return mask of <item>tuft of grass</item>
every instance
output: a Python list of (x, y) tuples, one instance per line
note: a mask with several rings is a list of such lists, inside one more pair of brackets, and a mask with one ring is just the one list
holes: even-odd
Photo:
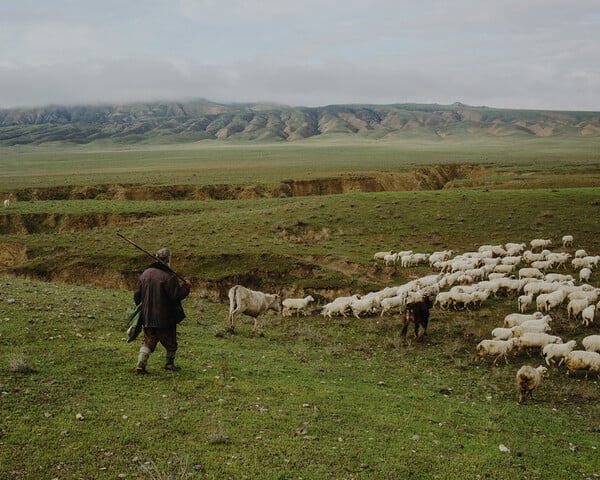
[(35, 373), (35, 369), (32, 364), (30, 360), (22, 353), (14, 353), (10, 355), (8, 369), (9, 373), (26, 374), (30, 374)]

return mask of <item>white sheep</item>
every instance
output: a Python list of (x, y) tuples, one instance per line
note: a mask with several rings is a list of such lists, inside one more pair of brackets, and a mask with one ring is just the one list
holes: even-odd
[(540, 270), (544, 272), (553, 268), (553, 262), (549, 260), (537, 260), (539, 261), (534, 261), (531, 263), (531, 267)]
[(579, 249), (575, 252), (574, 257), (577, 258), (582, 258), (586, 256), (587, 256), (587, 252), (583, 249)]
[(563, 302), (567, 296), (567, 291), (561, 288), (553, 292), (545, 294), (541, 294), (537, 297), (536, 302), (537, 310), (547, 313), (551, 310), (560, 306)]
[(454, 251), (452, 250), (445, 250), (443, 251), (437, 251), (432, 253), (429, 257), (429, 263), (432, 268), (438, 262), (443, 262), (449, 260), (454, 253)]
[(511, 338), (513, 338), (513, 332), (511, 328), (496, 327), (498, 328), (494, 328), (491, 332), (493, 339), (498, 340), (507, 340)]
[(515, 313), (507, 314), (504, 319), (503, 323), (503, 327), (510, 328), (522, 324), (525, 320), (540, 319), (545, 315), (541, 312), (538, 311), (530, 314)]
[(398, 254), (396, 253), (388, 253), (383, 257), (384, 263), (387, 266), (391, 266), (396, 265)]
[(547, 282), (559, 282), (567, 284), (571, 284), (574, 282), (574, 278), (570, 275), (566, 274), (552, 273), (548, 273), (544, 275), (543, 280)]
[(533, 301), (533, 300), (532, 296), (528, 295), (522, 295), (518, 297), (518, 304), (519, 312), (521, 313), (525, 313), (527, 309), (527, 308)]
[(564, 252), (553, 252), (548, 255), (546, 259), (549, 263), (550, 262), (553, 268), (560, 268), (558, 267), (566, 268), (567, 261), (571, 258), (571, 254)]
[(560, 366), (564, 361), (567, 355), (572, 351), (573, 351), (577, 344), (575, 340), (571, 340), (567, 342), (560, 344), (548, 344), (543, 347), (542, 353), (545, 358), (546, 364), (550, 366), (550, 365), (555, 363), (556, 359), (560, 359), (558, 366)]
[(396, 295), (397, 296), (385, 298), (381, 300), (381, 307), (380, 316), (384, 316), (383, 315), (401, 308), (405, 305), (406, 301), (406, 294)]
[(579, 278), (580, 282), (589, 282), (591, 277), (592, 271), (590, 268), (585, 267), (580, 270), (579, 274)]
[(506, 243), (504, 246), (506, 250), (508, 256), (519, 255), (524, 251), (526, 247), (526, 243)]
[(503, 357), (508, 366), (507, 354), (516, 347), (518, 347), (520, 340), (516, 338), (512, 338), (507, 340), (496, 340), (490, 339), (482, 340), (476, 347), (478, 355), (482, 357), (488, 355), (494, 355), (496, 356), (493, 362), (494, 367), (495, 366), (499, 358)]
[(577, 257), (572, 259), (571, 263), (573, 270), (579, 270), (583, 268), (588, 268), (593, 269), (597, 267), (600, 260), (600, 256), (587, 256), (583, 257)]
[(576, 370), (585, 370), (586, 372), (585, 378), (587, 379), (589, 371), (600, 372), (600, 353), (596, 352), (579, 350), (574, 350), (568, 354), (565, 360), (566, 365), (568, 370), (567, 375)]
[(10, 206), (10, 199), (5, 199), (4, 202), (4, 206), (5, 208), (9, 208)]
[(560, 337), (552, 335), (546, 333), (534, 332), (524, 332), (519, 338), (519, 351), (525, 348), (534, 348), (539, 347), (541, 350), (545, 346), (549, 344), (556, 343), (564, 343)]
[(304, 314), (308, 314), (308, 305), (314, 302), (314, 298), (310, 295), (303, 298), (288, 298), (282, 301), (282, 305), (283, 309), (282, 315), (290, 314), (295, 311), (297, 317), (301, 312)]
[(589, 351), (600, 352), (600, 335), (591, 335), (584, 337), (582, 341), (582, 345), (586, 351)]
[(404, 268), (413, 267), (427, 262), (430, 254), (412, 253), (411, 254), (403, 255), (401, 257), (401, 266)]
[(548, 369), (542, 365), (541, 365), (536, 368), (530, 366), (524, 365), (518, 371), (516, 375), (516, 381), (519, 394), (519, 403), (526, 401), (527, 397), (532, 398), (532, 391), (540, 385), (542, 378), (548, 377)]
[(568, 300), (581, 299), (585, 299), (589, 304), (597, 302), (600, 290), (600, 289), (595, 289), (592, 286), (590, 290), (585, 290), (586, 286), (582, 285), (571, 291), (568, 296)]
[(596, 305), (592, 304), (587, 307), (581, 312), (582, 318), (582, 324), (587, 327), (588, 326), (594, 321), (596, 310)]
[(536, 321), (530, 321), (535, 323), (524, 322), (520, 325), (511, 328), (514, 337), (520, 337), (524, 334), (530, 332), (537, 332), (544, 333), (548, 332), (552, 329), (549, 324), (545, 322), (539, 323)]
[(440, 292), (436, 297), (434, 302), (434, 306), (441, 308), (443, 310), (447, 310), (453, 306), (453, 295), (449, 292)]
[(377, 261), (378, 260), (384, 260), (384, 259), (386, 255), (390, 255), (396, 253), (392, 250), (388, 251), (385, 251), (377, 252), (373, 255), (373, 259)]
[(571, 247), (573, 246), (574, 239), (572, 235), (564, 235), (562, 238), (562, 243), (564, 248)]
[(581, 315), (584, 310), (590, 305), (588, 299), (582, 298), (574, 298), (568, 303), (567, 308), (567, 315), (569, 320), (574, 319)]
[(353, 300), (359, 298), (357, 294), (347, 297), (339, 297), (328, 303), (323, 306), (321, 313), (323, 316), (331, 318), (334, 315), (342, 315), (344, 318), (349, 307)]
[(371, 314), (380, 306), (380, 302), (376, 295), (367, 294), (363, 297), (355, 299), (350, 303), (350, 308), (353, 314), (356, 318), (360, 318), (360, 315), (365, 314)]
[(534, 239), (530, 241), (531, 250), (534, 250), (546, 248), (551, 246), (552, 244), (552, 240), (550, 239)]

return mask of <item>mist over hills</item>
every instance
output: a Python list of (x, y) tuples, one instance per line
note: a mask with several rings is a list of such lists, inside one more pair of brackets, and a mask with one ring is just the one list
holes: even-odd
[(179, 102), (150, 102), (115, 105), (50, 106), (35, 108), (20, 108), (0, 110), (0, 144), (5, 146), (57, 142), (84, 144), (95, 142), (122, 144), (160, 144), (191, 142), (211, 139), (232, 142), (292, 142), (321, 136), (344, 135), (374, 139), (412, 139), (427, 138), (436, 140), (487, 137), (559, 137), (600, 136), (600, 112), (520, 110), (468, 106), (458, 102), (451, 105), (422, 104), (360, 105), (332, 105), (320, 107), (292, 107), (265, 103), (225, 104), (202, 100), (190, 100)]

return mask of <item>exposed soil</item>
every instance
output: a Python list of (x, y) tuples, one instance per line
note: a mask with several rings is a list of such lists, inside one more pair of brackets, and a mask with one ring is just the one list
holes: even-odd
[(143, 213), (127, 214), (129, 215), (108, 213), (80, 214), (67, 214), (49, 213), (35, 214), (14, 214), (0, 215), (0, 234), (28, 234), (58, 232), (66, 232), (85, 231), (100, 227), (125, 223), (130, 223), (134, 220), (151, 217), (152, 213), (143, 212)]
[[(344, 194), (352, 192), (370, 192), (424, 190), (436, 190), (458, 186), (469, 187), (486, 185), (486, 177), (499, 175), (478, 166), (449, 165), (418, 169), (403, 173), (373, 172), (310, 180), (290, 180), (274, 185), (212, 185), (206, 186), (188, 185), (168, 186), (112, 185), (81, 187), (70, 186), (40, 189), (26, 189), (7, 193), (13, 198), (21, 201), (84, 199), (153, 200), (180, 200), (185, 199), (222, 200)], [(404, 281), (396, 270), (375, 264), (366, 265), (356, 264), (345, 257), (336, 255), (286, 257), (264, 254), (265, 258), (250, 259), (246, 256), (243, 263), (248, 266), (243, 272), (221, 277), (224, 265), (240, 265), (240, 259), (225, 256), (191, 258), (181, 268), (192, 276), (194, 272), (218, 271), (213, 280), (200, 274), (194, 278), (196, 294), (220, 302), (226, 301), (229, 288), (235, 284), (243, 284), (249, 287), (279, 292), (287, 296), (298, 296), (309, 293), (322, 302), (335, 297), (374, 289), (391, 283)], [(103, 265), (104, 261), (87, 258), (70, 258), (65, 262), (53, 256), (42, 265), (23, 243), (0, 243), (0, 271), (52, 281), (71, 283), (87, 282), (102, 287), (132, 289), (143, 266), (137, 265), (118, 270)], [(131, 223), (154, 215), (151, 211), (126, 214), (101, 213), (93, 214), (22, 214), (12, 210), (0, 215), (0, 234), (24, 234), (85, 231), (106, 226)], [(278, 234), (288, 242), (307, 242), (307, 235), (314, 239), (329, 235), (327, 229), (315, 232), (309, 231), (299, 233), (282, 229)], [(519, 181), (507, 174), (503, 186)], [(332, 276), (336, 279), (332, 287)]]
[(19, 201), (54, 200), (88, 200), (92, 199), (109, 200), (228, 200), (341, 194), (359, 192), (403, 191), (414, 190), (436, 190), (446, 188), (456, 179), (475, 179), (490, 173), (486, 168), (474, 165), (446, 165), (417, 169), (402, 173), (392, 172), (370, 172), (307, 180), (287, 180), (277, 184), (267, 184), (245, 185), (237, 184), (156, 186), (140, 185), (117, 185), (69, 186), (23, 189), (3, 193), (5, 198), (13, 198)]

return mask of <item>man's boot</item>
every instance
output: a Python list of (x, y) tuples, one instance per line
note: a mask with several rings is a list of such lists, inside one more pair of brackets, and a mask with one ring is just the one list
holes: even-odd
[(136, 372), (139, 374), (143, 374), (147, 373), (146, 369), (146, 365), (151, 351), (147, 346), (141, 346), (138, 357), (138, 362), (136, 368)]
[(176, 352), (171, 352), (167, 351), (166, 356), (165, 370), (174, 371), (178, 371), (181, 369), (180, 367), (175, 365), (174, 363)]

